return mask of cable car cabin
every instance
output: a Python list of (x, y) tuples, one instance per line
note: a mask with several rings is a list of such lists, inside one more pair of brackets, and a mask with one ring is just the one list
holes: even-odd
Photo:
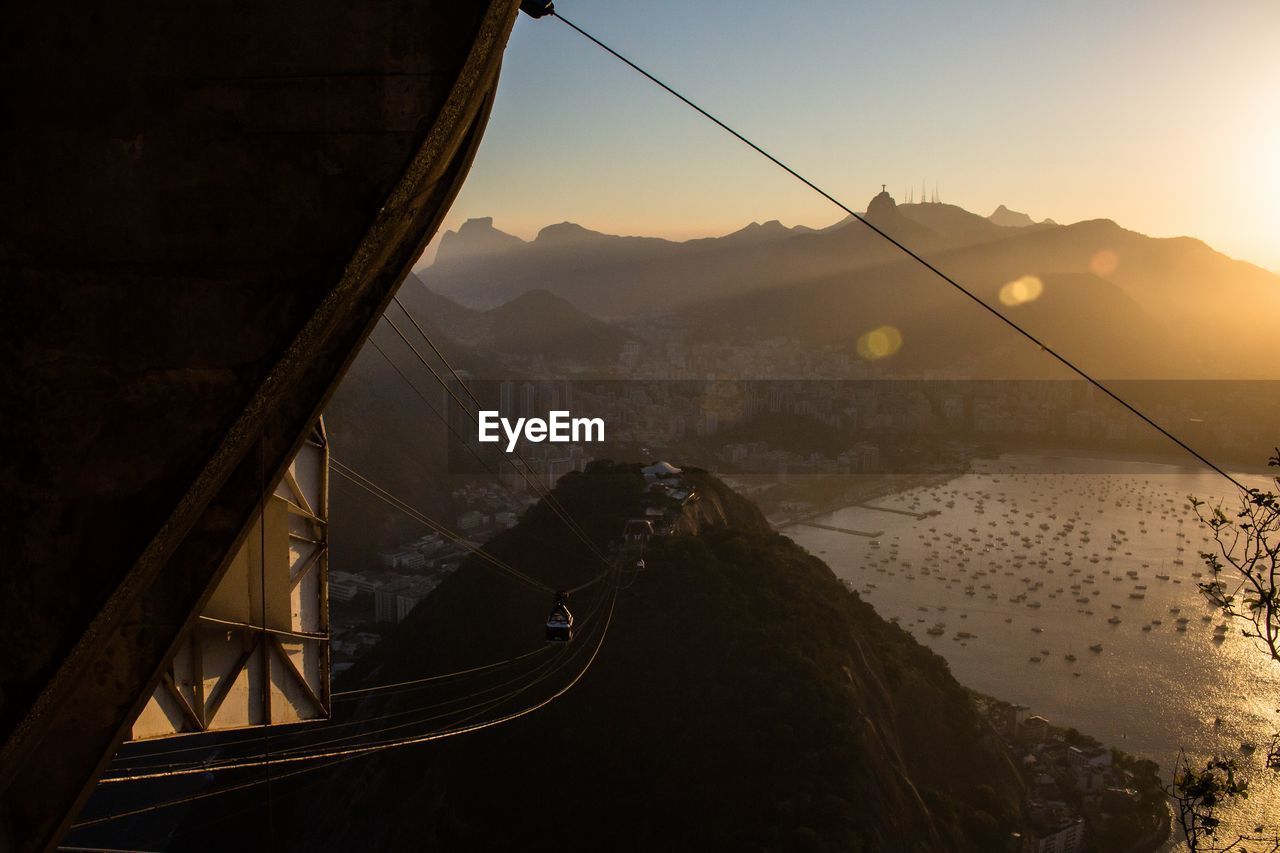
[(567, 605), (567, 594), (561, 593), (557, 595), (555, 604), (546, 621), (546, 641), (551, 642), (557, 642), (566, 643), (571, 641), (573, 636), (573, 616)]
[(647, 519), (632, 519), (627, 521), (624, 527), (623, 539), (625, 544), (634, 544), (643, 543), (654, 531), (652, 523)]

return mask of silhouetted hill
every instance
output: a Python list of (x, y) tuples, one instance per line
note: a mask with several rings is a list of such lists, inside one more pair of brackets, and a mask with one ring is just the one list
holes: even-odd
[[(1071, 225), (999, 230), (1010, 236), (925, 254), (931, 262), (1080, 365), (1101, 376), (1135, 378), (1274, 378), (1280, 371), (1280, 343), (1271, 327), (1280, 309), (1280, 276), (1223, 256), (1198, 241), (1185, 238), (1157, 239), (1128, 231), (1105, 219)], [(690, 311), (690, 324), (700, 336), (746, 343), (761, 338), (791, 337), (798, 346), (851, 345), (860, 334), (884, 324), (902, 331), (903, 348), (880, 366), (892, 373), (915, 375), (927, 370), (945, 375), (996, 378), (1063, 377), (1066, 371), (921, 266), (899, 256), (887, 262), (789, 284), (716, 299)], [(1008, 306), (1001, 301), (1002, 287), (1025, 276), (1035, 276), (1043, 286), (1038, 298)], [(964, 219), (940, 204), (897, 207), (896, 217), (935, 207), (932, 224), (953, 234)]]
[[(813, 230), (800, 225), (790, 229), (777, 220), (770, 220), (764, 223), (752, 222), (743, 228), (719, 238), (701, 238), (701, 240), (720, 240), (729, 243), (735, 243), (747, 245), (782, 240), (794, 235), (804, 233), (812, 233)], [(689, 241), (696, 244), (701, 241)]]
[(1036, 224), (1028, 214), (1011, 210), (1002, 204), (986, 218), (996, 225), (1008, 227), (1026, 227)]
[(637, 238), (620, 237), (606, 234), (588, 229), (578, 224), (566, 221), (561, 223), (545, 226), (535, 237), (534, 244), (542, 248), (556, 248), (573, 247), (578, 248), (589, 245), (633, 243)]
[[(437, 517), (446, 514), (448, 489), (440, 485), (449, 473), (448, 432), (437, 412), (446, 412), (446, 396), (434, 376), (385, 322), (376, 327), (372, 336), (392, 363), (370, 343), (361, 350), (326, 410), (326, 423), (339, 459), (367, 474), (395, 494)], [(528, 364), (534, 355), (555, 363), (586, 365), (615, 362), (627, 334), (579, 311), (566, 301), (544, 291), (532, 291), (490, 312), (476, 312), (428, 290), (411, 274), (397, 296), (454, 367), (477, 379), (518, 379), (529, 375)], [(419, 526), (341, 481), (333, 496), (335, 568), (360, 571), (378, 559), (377, 554), (422, 535)], [(386, 313), (439, 374), (448, 373), (394, 304)]]
[[(1066, 371), (1000, 322), (915, 263), (900, 261), (880, 267), (722, 300), (690, 313), (690, 323), (704, 339), (732, 341), (744, 345), (758, 339), (788, 338), (805, 347), (842, 346), (854, 353), (860, 335), (878, 327), (891, 325), (901, 333), (901, 349), (877, 363), (888, 374), (906, 376), (939, 375), (955, 377), (1007, 378), (1066, 377)], [(1089, 369), (1107, 376), (1162, 376), (1175, 369), (1191, 370), (1187, 356), (1164, 338), (1164, 327), (1116, 287), (1090, 274), (1044, 273), (1040, 298), (1020, 305), (1001, 307), (1024, 326)], [(958, 277), (987, 302), (1001, 306), (1000, 289), (1011, 279), (952, 263)]]
[[(910, 321), (925, 335), (909, 334), (897, 364), (958, 375), (1057, 376), (1063, 373), (1044, 360), (1027, 359), (1007, 333), (983, 320), (981, 310), (959, 299), (864, 225), (851, 219), (822, 230), (788, 229), (776, 223), (754, 225), (723, 237), (678, 243), (647, 238), (608, 236), (569, 225), (553, 226), (558, 235), (470, 263), (430, 269), (423, 274), (431, 287), (470, 304), (495, 305), (530, 289), (546, 289), (599, 318), (694, 317), (708, 324), (697, 333), (746, 340), (751, 336), (792, 336), (799, 345), (845, 341), (879, 325)], [(1001, 209), (986, 219), (947, 203), (896, 205), (887, 192), (868, 205), (867, 218), (995, 305), (1001, 286), (1030, 274), (1047, 285), (1040, 299), (1010, 310), (1034, 323), (1036, 333), (1053, 345), (1085, 347), (1070, 354), (1107, 375), (1152, 378), (1270, 378), (1280, 371), (1280, 347), (1272, 321), (1280, 312), (1280, 275), (1225, 257), (1196, 239), (1154, 239), (1100, 219), (1061, 227)]]
[(513, 235), (500, 231), (494, 227), (492, 216), (466, 220), (457, 231), (447, 231), (442, 235), (435, 263), (447, 265), (485, 256), (497, 254), (525, 245), (525, 241)]
[[(962, 280), (991, 285), (1027, 275), (1065, 274), (1096, 278), (1113, 286), (1148, 315), (1146, 325), (1134, 318), (1131, 334), (1111, 319), (1120, 335), (1106, 339), (1118, 351), (1127, 345), (1138, 360), (1146, 353), (1168, 367), (1138, 376), (1170, 378), (1274, 378), (1280, 371), (1280, 339), (1274, 333), (1274, 318), (1280, 314), (1280, 276), (1247, 263), (1229, 258), (1192, 238), (1153, 238), (1123, 228), (1109, 220), (1091, 220), (1067, 226), (1018, 230), (1016, 236), (989, 247), (966, 247), (939, 257), (938, 263)], [(1094, 326), (1108, 323), (1104, 305), (1091, 312)], [(1133, 358), (1117, 358), (1112, 367), (1121, 375)]]
[[(421, 326), (438, 342), (443, 341), (446, 354), (455, 353), (452, 359), (474, 376), (488, 378), (513, 378), (524, 374), (530, 359), (535, 357), (575, 365), (613, 363), (629, 335), (622, 329), (596, 319), (578, 309), (566, 299), (541, 289), (527, 291), (508, 302), (488, 311), (475, 311), (428, 289), (417, 276), (411, 274), (398, 294), (401, 301)], [(399, 316), (393, 308), (391, 317)]]
[[(419, 323), (431, 333), (437, 333), (458, 341), (480, 341), (486, 336), (488, 325), (482, 314), (428, 289), (416, 274), (410, 273), (396, 295)], [(390, 313), (395, 316), (394, 310)]]
[(899, 209), (903, 215), (945, 237), (951, 246), (982, 244), (1002, 239), (1011, 235), (1010, 228), (965, 210), (957, 206), (943, 203), (925, 203), (921, 204), (902, 205)]
[[(923, 251), (933, 250), (941, 247), (946, 241), (942, 234), (913, 216), (906, 215), (905, 210), (925, 206), (917, 205), (898, 207), (892, 197), (886, 192), (881, 192), (869, 202), (864, 218), (869, 222), (899, 241)], [(866, 227), (855, 221), (846, 226), (861, 236), (866, 234)]]
[[(689, 474), (701, 494), (671, 539), (651, 541), (646, 569), (620, 591), (598, 659), (571, 693), (528, 717), (473, 735), (378, 754), (322, 770), (290, 813), (277, 804), (277, 836), (307, 850), (385, 849), (578, 851), (703, 850), (992, 851), (1019, 828), (1022, 792), (1016, 771), (940, 658), (876, 615), (819, 560), (770, 529), (756, 508), (707, 474)], [(539, 645), (548, 597), (473, 563), (455, 573), (403, 623), (397, 633), (348, 674), (338, 689), (392, 682), (504, 659)], [(558, 587), (582, 583), (600, 570), (543, 503), (488, 547), (520, 570)], [(555, 496), (598, 543), (617, 536), (623, 520), (638, 510), (643, 484), (637, 466), (602, 466), (561, 479)], [(610, 583), (573, 596), (579, 639), (558, 653), (569, 665), (503, 709), (535, 701), (583, 667), (609, 611)], [(402, 692), (361, 701), (359, 713), (373, 729), (398, 714), (407, 733), (422, 695)], [(342, 802), (343, 808), (317, 812), (307, 802)]]
[[(568, 222), (547, 227), (531, 242), (492, 255), (476, 256), (463, 263), (439, 262), (420, 273), (430, 288), (466, 305), (485, 309), (507, 301), (530, 289), (547, 289), (593, 315), (606, 320), (620, 320), (642, 315), (660, 315), (699, 302), (891, 261), (897, 251), (860, 223), (850, 219), (825, 229), (787, 228), (776, 222), (753, 224), (725, 236), (677, 242), (655, 238), (608, 236)], [(974, 238), (973, 228), (953, 227), (953, 233), (940, 234), (916, 220), (890, 211), (880, 225), (898, 238), (931, 251), (962, 245)], [(994, 236), (1003, 233), (992, 225)]]
[(580, 311), (567, 301), (545, 290), (531, 290), (486, 313), (491, 322), (488, 334), (488, 345), (503, 352), (554, 359), (567, 359), (577, 362), (616, 362), (619, 353), (628, 336), (620, 329), (595, 319)]
[[(370, 343), (361, 350), (326, 410), (326, 421), (341, 459), (367, 473), (396, 494), (437, 515), (443, 512), (441, 480), (448, 472), (448, 431), (430, 406), (443, 413), (446, 407), (445, 393), (431, 373), (385, 322), (376, 327), (372, 336), (392, 363)], [(629, 337), (623, 330), (590, 317), (563, 299), (544, 291), (531, 291), (496, 309), (480, 313), (429, 290), (412, 273), (398, 293), (400, 301), (454, 367), (474, 379), (521, 379), (537, 374), (530, 366), (536, 357), (554, 366), (592, 366), (616, 363), (619, 351)], [(361, 568), (376, 554), (421, 535), (415, 524), (397, 515), (387, 516), (383, 507), (343, 484), (335, 494), (335, 522), (342, 535), (335, 537), (336, 565), (347, 570)], [(394, 304), (386, 314), (440, 375), (448, 371)], [(409, 388), (397, 369), (414, 384)]]

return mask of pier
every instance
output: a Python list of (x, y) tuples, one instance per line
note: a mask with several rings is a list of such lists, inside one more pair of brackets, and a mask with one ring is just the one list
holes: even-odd
[(849, 528), (830, 525), (809, 521), (797, 521), (796, 524), (838, 532), (850, 535), (872, 538), (876, 538), (883, 535), (884, 531), (871, 532), (861, 531)]
[(891, 513), (908, 516), (918, 519), (922, 519), (939, 514), (937, 511), (919, 512), (907, 510), (877, 506), (863, 503), (854, 505), (857, 507), (872, 510)]

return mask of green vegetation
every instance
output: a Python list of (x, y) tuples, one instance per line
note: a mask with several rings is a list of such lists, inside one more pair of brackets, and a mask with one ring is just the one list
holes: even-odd
[[(1225, 502), (1214, 505), (1193, 496), (1189, 499), (1200, 522), (1213, 535), (1214, 547), (1199, 554), (1212, 579), (1198, 585), (1206, 601), (1252, 641), (1257, 651), (1274, 662), (1280, 661), (1280, 587), (1277, 583), (1277, 566), (1280, 561), (1280, 477), (1273, 477), (1275, 490), (1247, 488), (1234, 508), (1227, 508)], [(1175, 807), (1177, 820), (1191, 853), (1224, 853), (1231, 850), (1280, 851), (1280, 830), (1272, 823), (1248, 827), (1222, 825), (1222, 811), (1230, 802), (1249, 798), (1249, 773), (1234, 760), (1216, 756), (1196, 766), (1183, 752), (1175, 769), (1173, 781), (1166, 790)], [(1280, 773), (1280, 732), (1272, 736), (1263, 764), (1264, 772)], [(1268, 460), (1269, 468), (1280, 468), (1280, 448)]]
[[(1138, 758), (1113, 747), (1113, 760), (1116, 766), (1132, 774), (1133, 788), (1139, 796), (1129, 809), (1111, 811), (1107, 823), (1088, 822), (1097, 840), (1100, 853), (1129, 851), (1143, 848), (1143, 841), (1164, 842), (1171, 830), (1168, 807), (1158, 764), (1152, 761)], [(1091, 818), (1086, 811), (1086, 820)], [(1152, 843), (1150, 849), (1157, 845)]]

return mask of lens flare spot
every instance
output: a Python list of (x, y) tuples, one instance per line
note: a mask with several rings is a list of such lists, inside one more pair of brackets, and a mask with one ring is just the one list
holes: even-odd
[(900, 331), (893, 326), (883, 325), (867, 332), (860, 336), (857, 343), (857, 350), (860, 356), (867, 360), (875, 360), (891, 356), (900, 349), (903, 341)]
[(1090, 259), (1089, 268), (1092, 273), (1100, 277), (1105, 277), (1115, 272), (1119, 263), (1119, 258), (1116, 252), (1109, 249), (1102, 249), (1095, 252)]
[(1039, 299), (1044, 289), (1041, 279), (1032, 275), (1025, 275), (1002, 286), (999, 292), (999, 298), (1002, 304), (1009, 306), (1021, 305)]

